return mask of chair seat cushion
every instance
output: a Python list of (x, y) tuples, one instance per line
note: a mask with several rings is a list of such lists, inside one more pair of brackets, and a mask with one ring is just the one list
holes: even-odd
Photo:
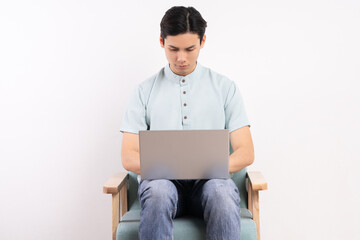
[[(205, 239), (205, 222), (201, 219), (188, 216), (183, 217), (177, 218), (174, 221), (174, 239), (177, 240), (201, 239)], [(117, 240), (138, 240), (138, 232), (140, 217), (140, 210), (131, 210), (125, 214), (119, 224), (117, 230)], [(242, 208), (241, 211), (241, 240), (256, 240), (256, 225), (252, 218), (252, 214), (248, 209)]]
[[(137, 210), (131, 210), (125, 213), (121, 220), (121, 222), (138, 221), (140, 221), (140, 210), (136, 209)], [(249, 210), (245, 208), (241, 208), (241, 218), (248, 218), (252, 219), (252, 214)], [(180, 219), (183, 217), (175, 219), (175, 220)]]

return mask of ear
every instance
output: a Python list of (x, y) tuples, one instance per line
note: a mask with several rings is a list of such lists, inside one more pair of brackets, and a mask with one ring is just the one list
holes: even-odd
[(206, 36), (204, 33), (204, 35), (201, 42), (200, 48), (203, 48), (206, 40)]
[(160, 44), (163, 49), (164, 47), (164, 40), (160, 35)]

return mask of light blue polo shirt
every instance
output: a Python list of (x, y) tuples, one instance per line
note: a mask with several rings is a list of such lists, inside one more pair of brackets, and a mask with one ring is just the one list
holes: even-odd
[(145, 81), (138, 85), (131, 97), (122, 122), (121, 132), (128, 132), (138, 134), (139, 130), (185, 130), (189, 129), (193, 130), (212, 129), (229, 129), (229, 133), (244, 126), (250, 125), (246, 115), (243, 101), (239, 90), (235, 83), (226, 77), (198, 64), (192, 73), (185, 76), (181, 76), (174, 74), (168, 65), (163, 68), (156, 74)]

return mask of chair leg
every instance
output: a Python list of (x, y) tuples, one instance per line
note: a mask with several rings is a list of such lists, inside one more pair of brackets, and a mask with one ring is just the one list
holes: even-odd
[(260, 240), (260, 227), (259, 210), (259, 192), (257, 191), (252, 191), (253, 207), (253, 218), (257, 226), (257, 240)]
[(248, 208), (251, 212), (253, 216), (253, 219), (256, 224), (257, 232), (257, 240), (260, 240), (260, 227), (259, 208), (259, 191), (253, 191), (250, 183), (249, 182), (248, 189)]
[(121, 187), (121, 188), (119, 192), (112, 194), (112, 240), (116, 240), (116, 233), (119, 222), (123, 215), (128, 211), (127, 200), (127, 183)]
[(119, 222), (119, 209), (120, 205), (119, 204), (120, 196), (119, 191), (118, 193), (112, 194), (112, 239), (115, 240), (116, 240), (116, 232)]

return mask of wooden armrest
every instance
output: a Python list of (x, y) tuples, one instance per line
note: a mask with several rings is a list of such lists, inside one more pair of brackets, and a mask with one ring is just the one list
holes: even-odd
[(130, 175), (126, 172), (115, 173), (104, 185), (103, 188), (103, 192), (107, 194), (114, 194), (118, 193), (123, 186), (127, 183), (129, 176)]
[(253, 191), (266, 190), (268, 189), (267, 183), (264, 177), (261, 172), (255, 171), (253, 172), (247, 172), (248, 177), (250, 181), (251, 186)]

